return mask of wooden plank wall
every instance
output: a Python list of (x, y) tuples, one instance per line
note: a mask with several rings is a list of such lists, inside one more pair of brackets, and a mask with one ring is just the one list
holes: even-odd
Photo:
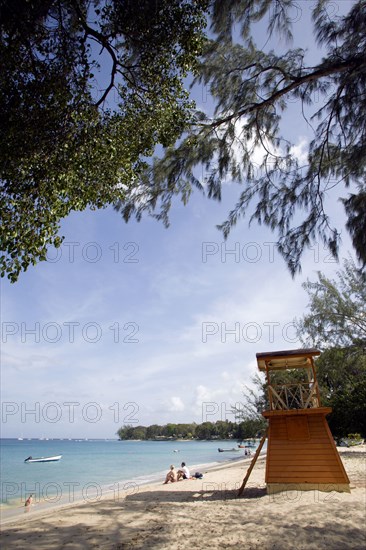
[(324, 414), (312, 414), (299, 417), (293, 416), (277, 416), (269, 418), (269, 434), (267, 454), (266, 483), (311, 483), (348, 484), (349, 480), (340, 458)]

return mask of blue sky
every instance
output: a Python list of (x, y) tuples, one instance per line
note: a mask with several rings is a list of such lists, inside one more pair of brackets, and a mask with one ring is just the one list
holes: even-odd
[[(15, 285), (2, 281), (1, 320), (2, 437), (113, 437), (122, 424), (143, 424), (231, 419), (230, 406), (242, 400), (243, 388), (256, 372), (255, 352), (299, 347), (292, 325), (293, 319), (305, 314), (308, 298), (300, 283), (308, 278), (315, 280), (317, 269), (333, 277), (339, 267), (320, 243), (304, 254), (301, 274), (292, 279), (283, 261), (274, 248), (276, 237), (268, 229), (254, 225), (249, 229), (246, 219), (235, 228), (226, 243), (215, 226), (224, 220), (240, 191), (238, 186), (227, 182), (222, 203), (212, 202), (195, 193), (186, 207), (176, 202), (171, 213), (171, 226), (167, 229), (152, 218), (126, 224), (113, 209), (73, 214), (63, 221), (61, 233), (65, 238), (58, 257), (51, 251), (49, 261), (28, 270)], [(341, 259), (351, 250), (349, 238), (344, 228), (344, 214), (336, 195), (329, 197), (329, 211), (342, 233)], [(305, 123), (293, 124), (290, 115), (285, 120), (286, 128), (298, 146), (309, 137)], [(204, 107), (205, 90), (195, 90), (195, 98)], [(313, 42), (304, 25), (303, 41)]]

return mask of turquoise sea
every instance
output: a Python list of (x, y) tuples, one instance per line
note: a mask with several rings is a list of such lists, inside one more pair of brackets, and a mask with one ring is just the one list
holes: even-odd
[[(186, 462), (192, 474), (219, 463), (244, 458), (244, 449), (234, 452), (218, 453), (218, 447), (228, 449), (237, 448), (237, 441), (135, 441), (101, 440), (28, 440), (2, 439), (0, 451), (1, 459), (1, 511), (3, 520), (24, 509), (24, 501), (32, 492), (35, 505), (39, 507), (72, 503), (78, 500), (95, 501), (108, 494), (118, 497), (119, 493), (126, 490), (132, 492), (136, 491), (140, 485), (156, 481), (163, 481), (171, 463), (178, 467), (182, 461)], [(37, 457), (62, 455), (60, 462), (26, 464), (23, 460), (29, 456)]]

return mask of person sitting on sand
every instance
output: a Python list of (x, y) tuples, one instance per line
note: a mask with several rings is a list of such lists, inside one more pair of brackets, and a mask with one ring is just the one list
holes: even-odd
[(166, 484), (170, 481), (171, 482), (176, 482), (178, 479), (174, 464), (170, 466), (170, 471), (167, 473), (166, 478), (164, 484)]
[(178, 470), (178, 481), (181, 479), (190, 479), (190, 474), (189, 470), (186, 465), (185, 462), (182, 462), (181, 465), (181, 469)]

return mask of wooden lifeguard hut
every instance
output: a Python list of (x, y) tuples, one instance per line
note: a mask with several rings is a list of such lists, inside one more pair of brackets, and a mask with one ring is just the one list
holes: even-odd
[(261, 414), (269, 421), (266, 466), (266, 480), (268, 494), (290, 489), (350, 492), (349, 479), (340, 458), (325, 416), (331, 412), (331, 408), (321, 406), (319, 391), (313, 357), (321, 355), (317, 349), (296, 349), (298, 350), (282, 351), (256, 354), (259, 371), (265, 372), (268, 390), (269, 409)]

